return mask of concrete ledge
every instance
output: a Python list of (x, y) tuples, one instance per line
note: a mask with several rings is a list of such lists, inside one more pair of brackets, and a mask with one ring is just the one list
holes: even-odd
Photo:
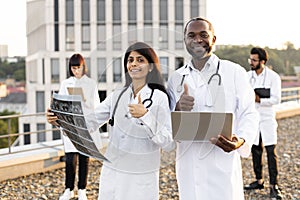
[[(34, 150), (17, 153), (6, 155), (0, 156), (0, 181), (16, 178), (21, 176), (25, 176), (31, 174), (43, 172), (63, 167), (65, 166), (64, 162), (60, 162), (60, 157), (64, 155), (64, 151), (63, 146), (61, 140), (57, 141), (53, 141), (39, 144), (32, 145), (28, 145), (24, 148), (31, 148)], [(38, 149), (38, 146), (50, 146), (43, 149)]]
[(298, 108), (292, 108), (284, 110), (277, 111), (276, 114), (276, 118), (277, 120), (285, 118), (292, 117), (298, 115), (300, 115), (300, 107)]
[(290, 102), (281, 103), (281, 104), (275, 106), (276, 114), (276, 118), (277, 120), (289, 117), (294, 117), (292, 116), (300, 115), (300, 105), (298, 101), (292, 101)]

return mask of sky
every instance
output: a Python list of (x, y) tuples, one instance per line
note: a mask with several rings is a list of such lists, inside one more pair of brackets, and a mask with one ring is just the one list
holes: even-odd
[[(207, 19), (212, 22), (215, 29), (215, 34), (217, 37), (216, 45), (247, 45), (251, 44), (257, 46), (284, 49), (284, 44), (289, 41), (298, 49), (300, 46), (300, 27), (299, 23), (300, 17), (300, 0), (207, 0)], [(8, 45), (8, 56), (27, 56), (26, 27), (26, 0), (0, 0), (0, 44)]]

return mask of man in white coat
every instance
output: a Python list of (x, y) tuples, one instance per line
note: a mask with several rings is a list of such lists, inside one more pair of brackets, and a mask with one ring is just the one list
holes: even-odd
[(253, 169), (257, 180), (245, 186), (245, 190), (259, 189), (263, 189), (264, 185), (263, 174), (262, 170), (263, 166), (263, 159), (262, 155), (264, 145), (267, 153), (270, 187), (270, 197), (276, 199), (282, 199), (282, 195), (280, 190), (278, 187), (278, 164), (276, 151), (277, 137), (277, 123), (273, 106), (280, 103), (281, 99), (281, 81), (280, 77), (277, 73), (265, 66), (268, 59), (268, 55), (265, 49), (256, 47), (251, 49), (250, 54), (249, 63), (251, 66), (251, 71), (248, 72), (250, 82), (253, 88), (256, 92), (255, 99), (256, 108), (260, 115), (259, 127), (258, 131), (259, 133), (252, 148)]
[(204, 199), (215, 200), (244, 200), (242, 172), (240, 156), (246, 157), (250, 155), (251, 147), (257, 134), (255, 130), (258, 128), (258, 114), (255, 108), (254, 98), (255, 98), (253, 90), (247, 80), (247, 74), (244, 68), (239, 65), (229, 61), (220, 59), (212, 53), (212, 46), (215, 44), (216, 38), (212, 24), (208, 20), (201, 18), (194, 18), (187, 22), (184, 32), (184, 40), (187, 50), (192, 57), (191, 61), (173, 73), (168, 82), (168, 90), (171, 100), (171, 110), (186, 111), (219, 112), (226, 112), (233, 113), (234, 119), (233, 123), (232, 138), (228, 139), (221, 135), (211, 138), (210, 141), (180, 141), (177, 143), (176, 162), (176, 172), (179, 190), (179, 195), (181, 200), (200, 200)]

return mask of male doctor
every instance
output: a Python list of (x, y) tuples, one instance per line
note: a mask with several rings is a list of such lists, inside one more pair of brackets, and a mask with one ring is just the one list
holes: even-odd
[(274, 71), (265, 66), (265, 65), (268, 60), (268, 54), (266, 50), (258, 47), (251, 48), (249, 62), (251, 69), (248, 73), (250, 82), (254, 90), (255, 89), (260, 88), (269, 90), (269, 96), (261, 96), (261, 94), (257, 92), (255, 100), (256, 107), (260, 115), (258, 134), (254, 144), (251, 149), (252, 153), (253, 167), (255, 174), (257, 180), (245, 186), (245, 190), (264, 189), (263, 170), (263, 147), (265, 147), (267, 153), (270, 187), (270, 197), (273, 199), (281, 199), (283, 198), (280, 190), (278, 186), (278, 163), (276, 150), (277, 138), (277, 124), (275, 111), (273, 106), (280, 103), (281, 99), (281, 80), (279, 75)]
[(255, 130), (258, 128), (258, 114), (255, 108), (254, 97), (254, 93), (249, 83), (245, 69), (239, 65), (229, 61), (220, 59), (212, 53), (212, 46), (215, 44), (216, 38), (212, 24), (208, 20), (201, 18), (195, 18), (188, 21), (184, 30), (184, 40), (188, 53), (193, 57), (186, 65), (180, 68), (172, 74), (168, 82), (168, 88), (171, 101), (171, 110), (183, 111), (222, 112), (228, 112), (233, 113), (234, 119), (233, 123), (232, 138), (227, 139), (220, 134), (216, 137), (211, 138), (210, 141), (180, 141), (177, 143), (176, 162), (176, 172), (179, 190), (179, 195), (181, 200), (201, 200), (205, 199), (214, 200), (244, 200), (242, 173), (240, 156), (247, 157), (250, 153), (252, 144), (257, 134)]

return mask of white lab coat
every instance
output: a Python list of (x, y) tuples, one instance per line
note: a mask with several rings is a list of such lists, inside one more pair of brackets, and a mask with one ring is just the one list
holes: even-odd
[[(258, 76), (255, 71), (248, 71), (249, 80), (251, 84), (253, 89), (258, 88), (270, 88), (270, 98), (261, 98), (260, 103), (256, 103), (256, 109), (258, 110), (260, 117), (258, 133), (260, 132), (264, 146), (272, 145), (277, 144), (277, 127), (278, 125), (276, 119), (276, 114), (275, 110), (273, 106), (281, 102), (281, 80), (279, 75), (275, 72), (267, 67), (264, 67), (264, 70)], [(258, 145), (259, 144), (259, 133), (253, 144)]]
[[(83, 111), (86, 115), (94, 111), (92, 110), (99, 105), (100, 101), (98, 93), (97, 85), (95, 81), (85, 75), (84, 75), (79, 79), (78, 79), (73, 76), (63, 81), (62, 82), (60, 87), (59, 94), (67, 95), (69, 94), (67, 88), (70, 87), (80, 87), (83, 89), (83, 93), (85, 98), (85, 102), (84, 100), (82, 106), (83, 107)], [(73, 152), (78, 152), (78, 151), (72, 143), (70, 139), (64, 134), (62, 134), (62, 137), (64, 145), (64, 149), (66, 153)], [(99, 150), (102, 146), (101, 138), (100, 133), (97, 129), (91, 133), (91, 137), (92, 137), (94, 142)]]
[[(131, 117), (128, 108), (128, 103), (138, 103), (138, 98), (133, 98), (131, 86), (122, 95), (118, 104), (114, 117), (114, 126), (110, 127), (109, 143), (106, 151), (105, 156), (110, 162), (104, 162), (101, 173), (99, 191), (99, 199), (104, 200), (159, 200), (159, 180), (160, 154), (161, 148), (166, 148), (172, 143), (171, 126), (168, 98), (166, 94), (155, 88), (152, 98), (153, 103), (146, 114), (140, 118), (135, 118)], [(88, 126), (92, 129), (104, 123), (111, 118), (117, 100), (122, 90), (116, 90), (105, 99), (95, 111), (95, 116), (90, 116), (89, 122)], [(137, 95), (141, 94), (142, 101), (149, 98), (152, 90), (146, 85), (141, 89)], [(144, 105), (149, 105), (146, 101)]]
[(240, 137), (245, 139), (245, 143), (237, 150), (227, 153), (220, 148), (212, 144), (208, 141), (181, 141), (177, 143), (176, 161), (176, 172), (179, 190), (179, 195), (181, 200), (239, 200), (244, 199), (242, 173), (240, 156), (246, 157), (250, 155), (252, 144), (256, 136), (257, 120), (258, 114), (255, 109), (254, 98), (254, 93), (247, 79), (247, 73), (242, 67), (229, 61), (224, 60), (220, 60), (219, 74), (221, 75), (221, 86), (218, 86), (218, 79), (215, 75), (210, 85), (207, 84), (210, 76), (216, 72), (219, 59), (214, 53), (207, 62), (204, 68), (200, 71), (195, 69), (191, 62), (177, 70), (171, 76), (168, 82), (168, 90), (171, 97), (171, 108), (173, 111), (183, 91), (177, 90), (184, 74), (186, 75), (184, 81), (189, 86), (189, 95), (194, 96), (195, 100), (192, 111), (223, 112), (228, 112), (233, 113), (234, 117), (233, 128), (233, 133)]

